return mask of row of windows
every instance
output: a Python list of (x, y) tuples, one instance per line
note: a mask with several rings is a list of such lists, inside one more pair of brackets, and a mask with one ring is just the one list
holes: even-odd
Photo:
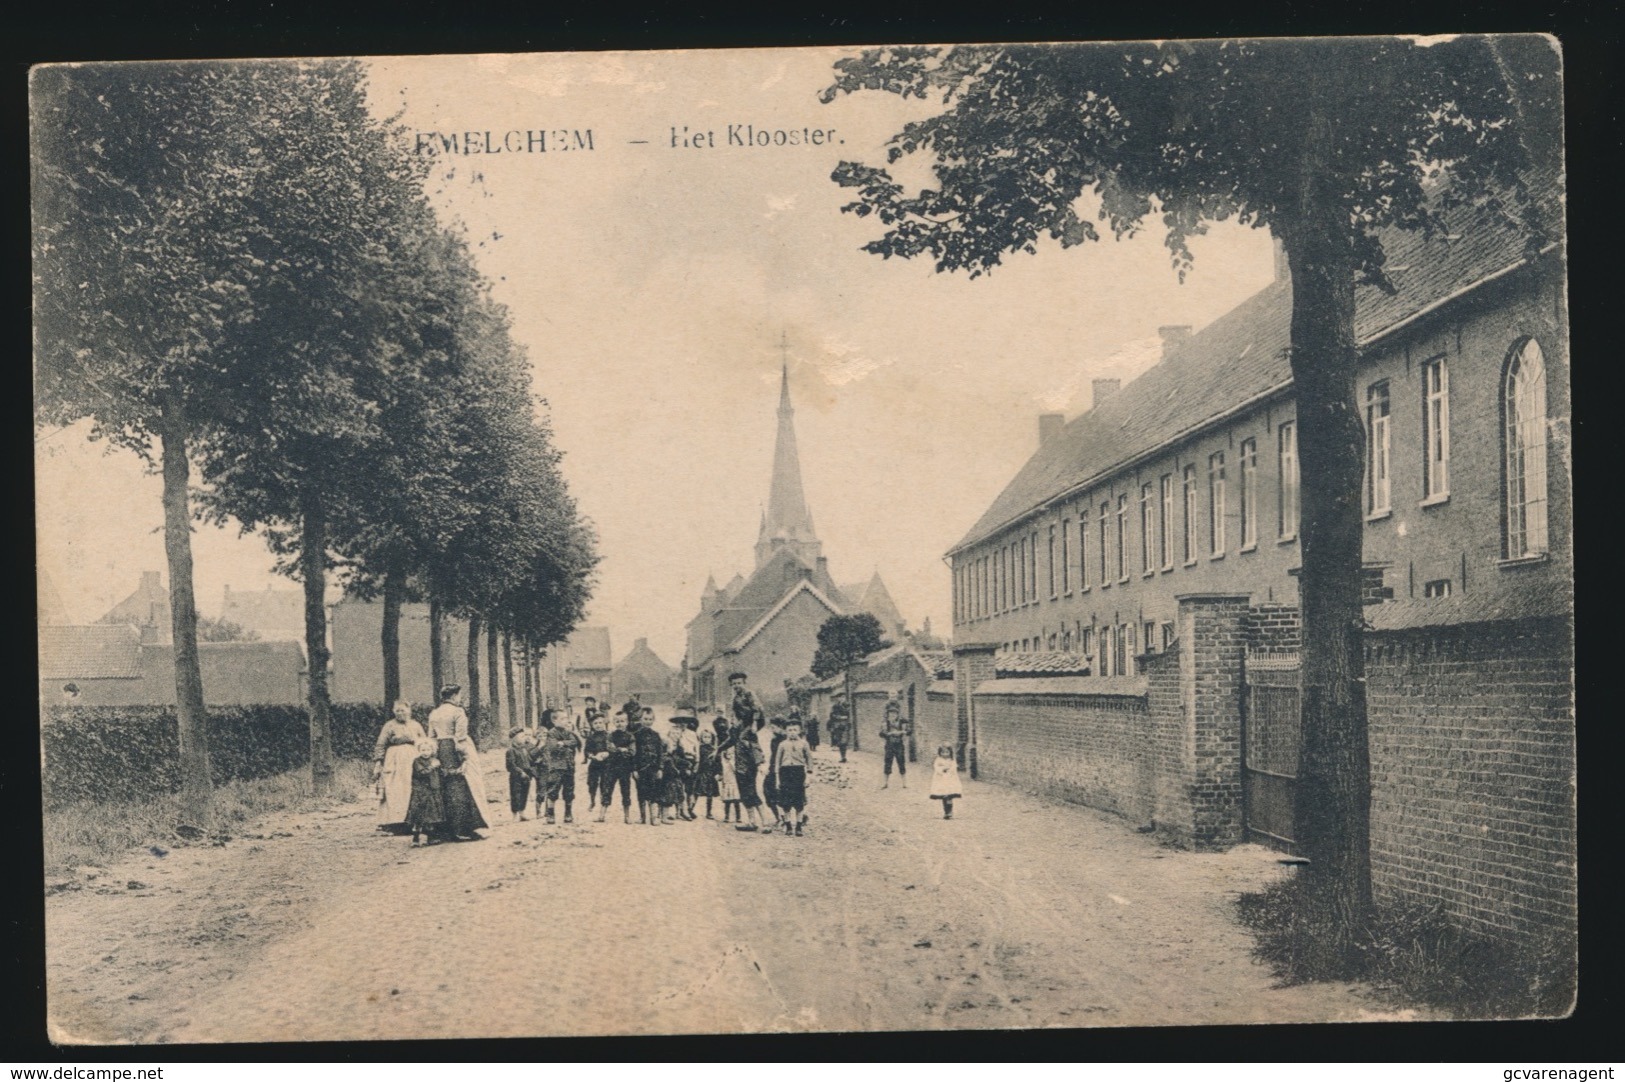
[[(1206, 477), (1206, 513), (1201, 512), (1201, 481), (1196, 464), (1187, 464), (1177, 479), (1171, 472), (1141, 486), (1138, 499), (1139, 537), (1138, 566), (1142, 574), (1173, 570), (1177, 546), (1187, 567), (1196, 563), (1204, 545), (1214, 558), (1226, 552), (1227, 466), (1224, 451), (1209, 456)], [(1049, 525), (1045, 544), (1047, 592), (1052, 599), (1077, 589), (1088, 591), (1092, 574), (1103, 588), (1131, 578), (1130, 495), (1123, 493), (1099, 504), (1094, 537), (1085, 514)], [(955, 618), (959, 623), (1011, 611), (1039, 601), (1038, 576), (1040, 533), (1035, 530), (955, 569)], [(1277, 428), (1277, 529), (1282, 540), (1296, 538), (1299, 512), (1299, 481), (1295, 422), (1285, 422)], [(1256, 440), (1249, 438), (1240, 444), (1239, 507), (1242, 552), (1256, 546), (1258, 526), (1258, 458)], [(1184, 512), (1183, 533), (1175, 539), (1176, 483)]]
[(1094, 657), (1097, 635), (1101, 649), (1094, 668), (1102, 676), (1132, 676), (1136, 672), (1135, 657), (1141, 652), (1150, 653), (1167, 650), (1174, 641), (1174, 626), (1172, 622), (1145, 621), (1138, 628), (1132, 623), (1099, 626), (1084, 623), (1080, 620), (1052, 631), (1041, 632), (1039, 636), (1004, 642), (1003, 649), (1014, 652), (1063, 651)]
[[(1538, 342), (1525, 338), (1511, 351), (1502, 388), (1504, 471), (1503, 532), (1505, 557), (1515, 559), (1544, 555), (1548, 548), (1545, 367)], [(1138, 497), (1138, 567), (1143, 575), (1172, 570), (1177, 557), (1191, 567), (1204, 550), (1214, 559), (1226, 553), (1230, 474), (1225, 451), (1207, 457), (1205, 479), (1194, 462), (1140, 486)], [(1091, 576), (1103, 587), (1130, 580), (1130, 494), (1099, 503), (1092, 537), (1087, 513), (1048, 525), (1044, 543), (1048, 596), (1052, 598), (1090, 589)], [(1035, 530), (980, 557), (955, 567), (954, 604), (956, 623), (985, 618), (1039, 602), (1039, 532)], [(1421, 366), (1423, 503), (1432, 504), (1448, 499), (1450, 478), (1450, 386), (1447, 360), (1439, 356)], [(1392, 510), (1391, 386), (1385, 379), (1367, 387), (1366, 509), (1370, 517), (1380, 517)], [(1277, 456), (1275, 529), (1281, 542), (1297, 537), (1301, 505), (1295, 421), (1277, 427), (1274, 452)], [(1259, 538), (1258, 440), (1249, 437), (1239, 444), (1235, 475), (1239, 552), (1252, 551)], [(1182, 509), (1182, 532), (1176, 538), (1176, 500)]]

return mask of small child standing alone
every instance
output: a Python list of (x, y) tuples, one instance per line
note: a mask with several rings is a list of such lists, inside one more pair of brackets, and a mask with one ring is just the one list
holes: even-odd
[(930, 799), (942, 801), (944, 819), (953, 819), (953, 802), (962, 795), (959, 775), (952, 745), (939, 745), (933, 768), (933, 776), (929, 793)]
[(527, 811), (531, 783), (535, 773), (532, 758), (534, 743), (531, 732), (523, 727), (517, 727), (510, 731), (510, 745), (506, 752), (505, 763), (509, 778), (511, 812), (515, 820), (524, 821), (529, 818)]

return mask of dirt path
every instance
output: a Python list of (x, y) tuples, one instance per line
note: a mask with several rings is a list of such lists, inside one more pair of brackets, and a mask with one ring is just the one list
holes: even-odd
[[(175, 1042), (1228, 1023), (1393, 1018), (1350, 985), (1279, 989), (1249, 956), (1250, 938), (1232, 919), (1231, 898), (1283, 874), (1272, 853), (1249, 845), (1220, 855), (1173, 852), (1105, 815), (974, 782), (951, 823), (917, 787), (878, 791), (878, 760), (859, 753), (843, 768), (821, 752), (812, 789), (807, 837), (761, 836), (704, 821), (654, 828), (619, 823), (513, 824), (495, 803), (487, 841), (414, 850), (373, 830), (371, 808), (354, 805), (268, 822), (224, 846), (148, 855), (47, 900), (50, 1009), (58, 1040), (77, 1042)], [(490, 771), (488, 792), (506, 793), (500, 772)]]

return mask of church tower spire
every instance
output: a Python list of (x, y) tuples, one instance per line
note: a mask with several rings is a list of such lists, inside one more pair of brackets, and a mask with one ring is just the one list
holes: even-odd
[(780, 341), (784, 356), (781, 366), (781, 383), (777, 433), (768, 505), (762, 523), (756, 548), (756, 560), (758, 568), (780, 547), (791, 547), (809, 566), (815, 566), (821, 551), (804, 495), (794, 427), (794, 414), (788, 381), (787, 341)]

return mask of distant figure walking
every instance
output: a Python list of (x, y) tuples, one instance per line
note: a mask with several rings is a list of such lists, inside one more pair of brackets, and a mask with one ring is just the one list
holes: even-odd
[(945, 744), (938, 747), (933, 766), (933, 774), (928, 798), (942, 801), (944, 819), (953, 819), (953, 802), (962, 796), (960, 779), (953, 746)]
[(829, 742), (839, 751), (840, 762), (846, 763), (851, 728), (848, 709), (844, 702), (838, 702), (831, 707), (828, 725)]
[(410, 703), (398, 700), (393, 706), (393, 715), (382, 727), (374, 747), (372, 780), (376, 790), (379, 803), (377, 820), (380, 827), (399, 833), (406, 828), (408, 806), (412, 792), (413, 763), (417, 755), (416, 744), (427, 736), (421, 725), (412, 717)]

